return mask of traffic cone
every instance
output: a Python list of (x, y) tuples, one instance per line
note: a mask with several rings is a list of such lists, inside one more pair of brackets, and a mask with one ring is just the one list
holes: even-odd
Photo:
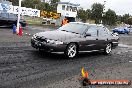
[(16, 32), (16, 25), (14, 23), (13, 26), (12, 30), (13, 34), (16, 34), (17, 30)]
[(21, 26), (19, 27), (19, 31), (18, 35), (21, 36), (22, 36), (23, 32), (23, 30)]

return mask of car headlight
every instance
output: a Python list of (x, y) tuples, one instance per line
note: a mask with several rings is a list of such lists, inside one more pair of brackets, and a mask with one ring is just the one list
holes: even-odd
[(36, 39), (37, 36), (34, 34), (32, 38), (35, 39)]
[(56, 41), (52, 40), (47, 39), (47, 43), (52, 43), (52, 44)]
[(55, 44), (63, 44), (63, 42), (59, 41), (55, 41)]
[(63, 44), (63, 42), (59, 41), (58, 41), (47, 39), (47, 43), (56, 44)]

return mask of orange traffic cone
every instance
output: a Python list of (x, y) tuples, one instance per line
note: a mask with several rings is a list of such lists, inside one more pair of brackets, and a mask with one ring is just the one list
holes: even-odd
[(21, 36), (22, 36), (23, 32), (22, 34), (23, 30), (21, 26), (19, 27), (19, 31), (18, 35)]

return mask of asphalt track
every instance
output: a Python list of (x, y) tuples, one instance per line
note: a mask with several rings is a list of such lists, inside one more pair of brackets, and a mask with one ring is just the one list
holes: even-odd
[[(37, 32), (50, 30), (50, 29), (49, 28), (31, 27), (27, 30), (22, 31), (24, 32), (22, 37), (12, 34), (12, 33), (11, 29), (7, 28), (0, 28), (0, 88), (78, 88), (82, 86), (79, 83), (78, 78), (81, 74), (81, 67), (85, 67), (85, 68), (89, 73), (89, 78), (92, 79), (125, 79), (132, 80), (132, 35), (119, 35), (120, 37), (120, 42), (119, 46), (115, 49), (113, 51), (111, 55), (106, 56), (101, 53), (97, 52), (93, 53), (85, 53), (79, 54), (76, 58), (72, 59), (68, 59), (64, 57), (64, 55), (51, 54), (42, 52), (37, 52), (39, 51), (33, 48), (32, 48), (30, 44), (30, 40), (33, 34)], [(132, 88), (132, 85), (128, 86), (93, 86), (96, 88)], [(55, 30), (56, 29), (51, 29), (51, 30)]]

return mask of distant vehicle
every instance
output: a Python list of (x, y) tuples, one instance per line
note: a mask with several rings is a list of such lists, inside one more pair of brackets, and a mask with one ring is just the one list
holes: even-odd
[[(14, 23), (16, 26), (17, 24), (17, 15), (16, 14), (4, 13), (0, 13), (0, 26), (12, 27)], [(26, 27), (27, 24), (25, 20), (21, 19), (20, 18), (20, 23), (22, 27)]]
[(43, 18), (42, 24), (50, 24), (50, 22), (52, 19), (47, 18)]
[(121, 27), (113, 29), (113, 33), (124, 34), (129, 34), (130, 31), (129, 30), (127, 27)]
[(118, 36), (113, 34), (106, 28), (102, 26), (93, 24), (80, 23), (76, 22), (71, 22), (73, 23), (69, 23), (61, 27), (57, 30), (51, 31), (42, 32), (34, 34), (31, 40), (31, 43), (32, 47), (33, 47), (40, 50), (40, 51), (43, 50), (47, 52), (63, 54), (64, 53), (68, 58), (72, 58), (74, 57), (79, 53), (84, 52), (88, 52), (103, 51), (105, 55), (106, 54), (110, 54), (113, 48), (116, 48), (114, 47), (118, 46), (118, 41), (119, 37)]
[(132, 31), (132, 26), (131, 24), (128, 28), (131, 33)]

